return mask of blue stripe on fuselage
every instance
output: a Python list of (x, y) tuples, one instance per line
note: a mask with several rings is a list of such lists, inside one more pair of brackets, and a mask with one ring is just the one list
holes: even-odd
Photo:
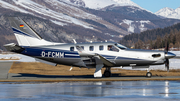
[(119, 57), (118, 55), (117, 59), (116, 56), (103, 55), (100, 55), (107, 59), (115, 59), (116, 58), (116, 60), (141, 60), (143, 59), (131, 58), (123, 57)]
[(44, 48), (30, 47), (22, 47), (26, 49), (22, 52), (20, 53), (22, 54), (35, 57), (43, 57), (58, 58), (80, 58), (79, 54), (77, 53), (79, 52), (71, 51), (64, 50), (54, 49)]
[(118, 60), (141, 60), (143, 59), (132, 58), (120, 57), (115, 58)]

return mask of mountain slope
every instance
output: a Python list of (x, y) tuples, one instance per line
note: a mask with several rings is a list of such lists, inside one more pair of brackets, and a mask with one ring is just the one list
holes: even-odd
[[(162, 19), (148, 11), (141, 8), (129, 0), (106, 0), (111, 3), (107, 4), (108, 6), (102, 4), (103, 8), (99, 9), (91, 9), (86, 7), (86, 3), (89, 0), (0, 0), (0, 18), (3, 18), (2, 22), (0, 22), (0, 28), (2, 32), (0, 35), (3, 35), (1, 46), (2, 48), (3, 43), (15, 42), (15, 37), (14, 38), (7, 19), (8, 16), (18, 16), (22, 18), (26, 21), (44, 38), (50, 41), (61, 42), (73, 42), (72, 39), (76, 39), (77, 42), (102, 41), (114, 41), (118, 42), (123, 36), (133, 33), (139, 33), (145, 31), (149, 29), (160, 28), (166, 27), (180, 22), (180, 20), (170, 19)], [(103, 0), (99, 0), (96, 2), (104, 2)], [(10, 39), (14, 40), (14, 41), (10, 41)], [(91, 1), (95, 2), (94, 0)]]
[[(137, 34), (137, 33), (125, 36), (120, 42), (124, 45), (131, 47), (132, 46), (136, 44), (134, 43), (140, 42), (146, 44), (144, 43), (148, 43), (148, 45), (151, 41), (151, 44), (153, 40), (157, 40), (157, 38), (161, 38), (162, 40), (165, 36), (168, 37), (166, 36), (170, 37), (174, 37), (173, 34), (176, 34), (178, 39), (179, 40), (175, 40), (175, 41), (179, 41), (180, 43), (180, 33), (179, 35), (180, 31), (180, 23), (176, 24), (175, 25), (164, 28), (159, 28), (155, 29), (142, 32), (139, 34)], [(163, 45), (161, 48), (164, 48), (165, 44), (166, 45), (165, 41)], [(168, 35), (171, 34), (173, 35)], [(168, 40), (163, 40), (166, 41)], [(160, 43), (155, 43), (158, 44)], [(139, 44), (142, 45), (144, 44)], [(153, 44), (155, 44), (154, 42)]]
[(105, 20), (117, 26), (118, 26), (123, 29), (128, 31), (130, 33), (139, 33), (145, 31), (149, 29), (159, 28), (163, 28), (177, 23), (179, 22), (179, 20), (171, 19), (162, 19), (154, 14), (151, 13), (145, 10), (143, 10), (137, 7), (127, 6), (123, 6), (113, 7), (109, 6), (102, 9), (98, 10), (87, 9), (89, 13), (96, 15), (103, 18)]
[[(53, 22), (62, 26), (67, 25), (67, 26), (70, 25), (74, 24), (82, 27), (100, 32), (100, 31), (95, 28), (98, 27), (83, 21), (85, 19), (89, 19), (102, 24), (104, 25), (111, 30), (112, 30), (124, 35), (129, 34), (127, 31), (122, 30), (116, 26), (113, 25), (105, 21), (101, 18), (95, 15), (85, 12), (79, 8), (73, 5), (63, 1), (51, 0), (38, 1), (34, 0), (17, 0), (19, 1), (13, 0), (13, 2), (8, 2), (10, 3), (6, 8), (24, 13), (28, 13), (36, 16), (44, 18), (49, 19)], [(9, 6), (11, 4), (13, 8), (9, 8)], [(3, 8), (5, 4), (4, 2), (4, 4), (2, 3)], [(22, 8), (26, 10), (21, 10)], [(0, 1), (2, 2), (4, 1)], [(17, 8), (19, 9), (16, 9)], [(117, 30), (114, 30), (115, 29)]]

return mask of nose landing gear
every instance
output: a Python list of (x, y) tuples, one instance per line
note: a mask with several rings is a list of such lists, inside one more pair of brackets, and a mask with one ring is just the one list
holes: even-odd
[(152, 74), (149, 70), (148, 68), (147, 70), (146, 77), (151, 78), (152, 76)]

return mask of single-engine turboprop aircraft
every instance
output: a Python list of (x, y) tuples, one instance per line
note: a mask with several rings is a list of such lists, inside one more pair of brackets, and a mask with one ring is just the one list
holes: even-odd
[(151, 78), (152, 74), (148, 69), (151, 65), (160, 65), (165, 64), (168, 71), (169, 71), (169, 59), (175, 57), (176, 55), (167, 51), (159, 51), (145, 50), (141, 50), (129, 49), (122, 45), (118, 43), (110, 42), (100, 42), (80, 43), (76, 43), (76, 40), (75, 42), (70, 44), (66, 43), (58, 43), (50, 42), (45, 40), (34, 31), (25, 21), (18, 17), (10, 17), (9, 20), (16, 38), (18, 42), (18, 45), (13, 43), (4, 45), (5, 48), (9, 51), (29, 56), (34, 58), (38, 61), (55, 66), (58, 64), (62, 64), (65, 65), (82, 67), (89, 68), (96, 68), (94, 75), (94, 77), (102, 77), (101, 69), (105, 67), (106, 69), (104, 73), (105, 78), (106, 77), (110, 77), (111, 75), (111, 67), (117, 67), (121, 66), (123, 67), (130, 66), (133, 68), (146, 68), (147, 72), (146, 76)]

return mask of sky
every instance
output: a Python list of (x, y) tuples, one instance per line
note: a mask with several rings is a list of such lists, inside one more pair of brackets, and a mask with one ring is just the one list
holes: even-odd
[(175, 9), (179, 7), (180, 7), (180, 0), (130, 0), (132, 1), (140, 6), (145, 9), (150, 11), (154, 13), (161, 9), (165, 7), (169, 7), (170, 8)]

